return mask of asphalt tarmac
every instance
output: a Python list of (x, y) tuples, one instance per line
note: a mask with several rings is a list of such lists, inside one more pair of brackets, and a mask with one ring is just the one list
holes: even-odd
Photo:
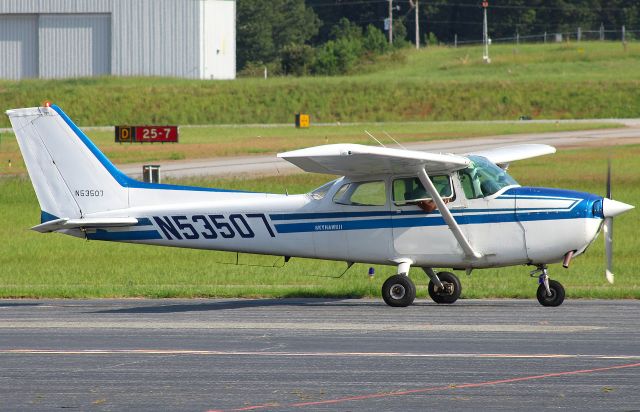
[(421, 300), (409, 308), (391, 308), (376, 300), (267, 299), (261, 300), (127, 300), (0, 300), (0, 410), (247, 410), (394, 410), (530, 410), (553, 409), (586, 410), (640, 410), (640, 301), (568, 300), (559, 308), (543, 308), (534, 300), (461, 300), (447, 307)]

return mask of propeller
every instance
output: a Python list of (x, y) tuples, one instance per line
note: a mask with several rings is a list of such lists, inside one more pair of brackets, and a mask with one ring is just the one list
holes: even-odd
[(626, 212), (634, 208), (634, 206), (621, 202), (612, 199), (611, 188), (611, 159), (609, 159), (607, 169), (606, 192), (606, 196), (603, 200), (603, 211), (604, 223), (603, 228), (605, 244), (606, 262), (606, 269), (605, 273), (607, 281), (610, 283), (614, 283), (614, 276), (612, 267), (613, 253), (613, 217)]
[[(612, 271), (613, 247), (613, 216), (609, 217), (605, 217), (604, 222), (603, 229), (605, 245), (606, 265), (605, 275), (607, 280), (610, 284), (614, 284), (614, 275)], [(612, 201), (611, 186), (611, 160), (609, 157), (607, 167), (606, 190), (606, 198)]]

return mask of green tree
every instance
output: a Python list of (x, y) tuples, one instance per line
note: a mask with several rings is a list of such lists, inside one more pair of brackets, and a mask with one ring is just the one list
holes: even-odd
[(272, 0), (268, 1), (254, 0), (237, 0), (237, 16), (236, 53), (238, 70), (242, 70), (249, 62), (258, 63), (269, 63), (277, 60), (285, 46), (292, 44), (303, 45), (317, 34), (321, 23), (313, 10), (305, 5), (304, 0)]
[(328, 41), (318, 48), (314, 68), (314, 72), (318, 74), (327, 75), (333, 75), (347, 73), (352, 69), (364, 54), (365, 48), (363, 44), (364, 40), (361, 27), (356, 24), (351, 22), (347, 18), (342, 18), (334, 25), (330, 31), (332, 39)]
[(311, 46), (304, 44), (291, 44), (284, 47), (281, 54), (282, 68), (285, 74), (300, 76), (309, 74), (310, 70), (315, 58), (315, 51)]
[(335, 40), (336, 39), (344, 38), (360, 40), (362, 39), (362, 28), (356, 24), (351, 22), (346, 18), (344, 17), (339, 20), (337, 24), (332, 27), (330, 33), (330, 37)]

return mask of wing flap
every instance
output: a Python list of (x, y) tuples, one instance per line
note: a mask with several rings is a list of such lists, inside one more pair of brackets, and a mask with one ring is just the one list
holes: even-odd
[(440, 154), (409, 150), (369, 146), (354, 144), (335, 144), (312, 147), (278, 154), (278, 157), (284, 159), (308, 172), (350, 176), (359, 176), (377, 174), (386, 174), (413, 173), (421, 169), (426, 169), (428, 173), (449, 172), (467, 167), (470, 161), (464, 157), (450, 154)]
[(49, 221), (33, 227), (31, 229), (38, 232), (43, 233), (66, 229), (91, 228), (116, 227), (122, 227), (133, 226), (138, 223), (138, 219), (131, 217), (118, 217), (116, 218), (85, 218), (75, 219), (63, 218)]

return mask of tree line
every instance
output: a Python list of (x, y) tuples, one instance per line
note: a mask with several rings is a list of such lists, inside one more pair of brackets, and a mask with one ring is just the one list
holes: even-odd
[[(474, 40), (482, 38), (482, 0), (393, 0), (393, 46), (388, 44), (385, 23), (389, 10), (389, 0), (237, 0), (237, 54), (238, 70), (248, 72), (263, 70), (266, 65), (271, 72), (298, 75), (310, 74), (329, 75), (349, 72), (363, 59), (384, 55), (415, 42), (415, 3), (418, 2), (421, 44), (439, 42), (452, 43), (454, 38)], [(490, 38), (512, 37), (516, 32), (522, 35), (575, 31), (578, 26), (585, 30), (596, 29), (602, 24), (607, 28), (619, 30), (624, 24), (629, 31), (640, 30), (640, 3), (636, 0), (489, 0), (488, 16)]]

